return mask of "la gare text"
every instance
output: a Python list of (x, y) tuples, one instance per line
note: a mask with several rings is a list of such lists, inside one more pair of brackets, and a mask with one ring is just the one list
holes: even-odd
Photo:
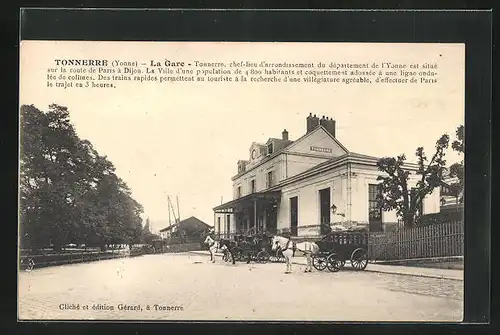
[[(138, 61), (123, 61), (115, 60), (111, 62), (107, 60), (87, 59), (54, 59), (56, 66), (99, 66), (106, 67), (110, 65), (113, 66), (138, 66)], [(186, 63), (182, 61), (169, 61), (171, 60), (159, 61), (151, 60), (148, 66), (153, 66), (182, 67), (186, 66)], [(196, 65), (199, 65), (200, 62), (195, 61)]]

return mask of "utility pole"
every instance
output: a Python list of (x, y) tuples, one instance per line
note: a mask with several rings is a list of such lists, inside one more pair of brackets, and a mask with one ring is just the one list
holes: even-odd
[(170, 199), (170, 197), (168, 197), (168, 202), (170, 207), (168, 208), (171, 208), (174, 219), (174, 223), (177, 223), (178, 222), (178, 218), (176, 216), (175, 210)]
[(172, 224), (171, 219), (170, 202), (169, 195), (168, 197), (167, 195), (168, 207), (169, 222), (169, 226), (173, 225)]

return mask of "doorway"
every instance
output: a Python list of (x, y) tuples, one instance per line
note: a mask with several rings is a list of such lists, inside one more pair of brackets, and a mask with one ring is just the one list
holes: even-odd
[(276, 234), (277, 232), (277, 211), (274, 207), (273, 209), (266, 211), (266, 216), (267, 214), (266, 221), (266, 230), (270, 233), (272, 234)]
[(324, 188), (326, 189), (319, 190), (320, 210), (320, 229), (321, 235), (325, 235), (328, 232), (330, 225), (331, 220), (330, 215), (330, 188)]
[(296, 196), (291, 198), (290, 199), (290, 232), (292, 236), (297, 236), (298, 230), (298, 197)]

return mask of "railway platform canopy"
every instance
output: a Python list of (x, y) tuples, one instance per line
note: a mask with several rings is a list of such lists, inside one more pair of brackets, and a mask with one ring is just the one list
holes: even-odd
[(281, 197), (281, 191), (271, 191), (255, 192), (220, 205), (213, 208), (214, 212), (214, 222), (217, 215), (225, 217), (229, 216), (231, 219), (223, 218), (227, 224), (230, 219), (231, 225), (226, 226), (226, 233), (234, 231), (247, 231), (250, 229), (257, 231), (276, 230), (277, 226), (277, 210)]
[(263, 208), (271, 209), (276, 207), (280, 200), (281, 196), (281, 191), (267, 191), (263, 192), (257, 192), (238, 198), (215, 207), (213, 209), (215, 213), (235, 213), (244, 212), (250, 208), (256, 208), (254, 207), (265, 209)]

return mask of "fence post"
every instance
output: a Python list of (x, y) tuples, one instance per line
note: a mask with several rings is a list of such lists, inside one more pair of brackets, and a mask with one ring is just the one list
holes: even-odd
[(410, 231), (408, 239), (409, 249), (409, 254), (407, 258), (413, 258), (415, 253), (414, 254), (415, 242), (414, 244), (415, 227)]
[(446, 223), (444, 225), (442, 224), (440, 228), (440, 241), (441, 255), (444, 256), (448, 256), (448, 255), (444, 241), (446, 237), (445, 231), (445, 227)]
[(456, 226), (455, 222), (451, 222), (451, 224), (449, 224), (449, 231), (451, 246), (451, 255), (454, 256), (456, 255)]
[(460, 238), (460, 244), (461, 248), (460, 253), (462, 255), (464, 255), (464, 222), (463, 220), (459, 226), (460, 228), (460, 232), (461, 232), (459, 236)]
[(396, 259), (400, 259), (401, 255), (401, 238), (402, 230), (404, 229), (404, 225), (398, 230), (397, 239), (397, 246), (398, 244)]
[(457, 223), (454, 222), (453, 225), (450, 226), (451, 230), (451, 238), (453, 242), (453, 255), (458, 255), (459, 253), (457, 249), (458, 249), (457, 236), (456, 234), (457, 230)]

